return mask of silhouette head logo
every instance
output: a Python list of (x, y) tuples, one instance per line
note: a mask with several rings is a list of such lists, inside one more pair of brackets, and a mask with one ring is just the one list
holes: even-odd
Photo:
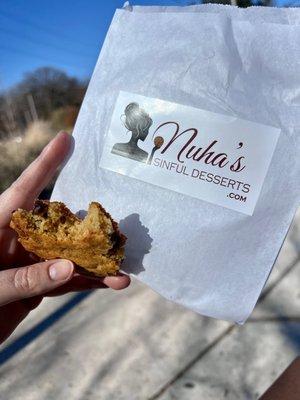
[(141, 108), (140, 108), (138, 103), (132, 102), (127, 105), (121, 118), (125, 127), (131, 133), (131, 137), (129, 141), (125, 143), (116, 143), (113, 147), (111, 151), (114, 154), (135, 160), (137, 161), (147, 163), (148, 153), (139, 147), (138, 144), (139, 141), (145, 141), (146, 137), (148, 136), (149, 130), (153, 122), (150, 116)]

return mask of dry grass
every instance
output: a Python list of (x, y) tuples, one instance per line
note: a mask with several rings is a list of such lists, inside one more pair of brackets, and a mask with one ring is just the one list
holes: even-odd
[(51, 126), (49, 122), (45, 121), (36, 121), (28, 127), (22, 136), (17, 136), (0, 142), (0, 193), (8, 187), (21, 173), (32, 160), (39, 154), (42, 149), (51, 139), (56, 133)]

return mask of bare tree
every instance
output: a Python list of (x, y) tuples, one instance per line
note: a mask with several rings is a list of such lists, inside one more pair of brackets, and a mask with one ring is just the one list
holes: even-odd
[(80, 82), (78, 79), (70, 77), (64, 72), (54, 68), (47, 67), (40, 68), (30, 73), (26, 74), (22, 82), (7, 92), (0, 95), (0, 138), (9, 134), (9, 133), (23, 130), (30, 122), (39, 118), (48, 119), (53, 112), (55, 110), (69, 106), (79, 108), (83, 98), (86, 88), (86, 83)]

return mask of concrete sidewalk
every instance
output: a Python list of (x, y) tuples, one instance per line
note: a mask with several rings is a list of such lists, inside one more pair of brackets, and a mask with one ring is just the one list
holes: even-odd
[(64, 399), (79, 400), (147, 400), (183, 400), (256, 399), (287, 366), (300, 351), (300, 211), (286, 240), (272, 274), (257, 306), (249, 321), (241, 327), (224, 322), (202, 317), (165, 300), (137, 281), (123, 292), (99, 291), (88, 294), (71, 295), (45, 301), (20, 327), (0, 351), (0, 360), (4, 361), (0, 368), (0, 400), (60, 400)]

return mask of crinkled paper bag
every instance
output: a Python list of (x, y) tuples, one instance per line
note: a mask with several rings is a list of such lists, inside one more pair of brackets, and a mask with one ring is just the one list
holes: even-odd
[[(74, 131), (75, 149), (56, 182), (52, 198), (66, 203), (74, 212), (87, 208), (89, 201), (99, 201), (120, 224), (120, 228), (128, 237), (124, 269), (165, 297), (204, 315), (242, 323), (249, 316), (272, 268), (299, 203), (300, 57), (300, 28), (295, 17), (291, 22), (288, 15), (265, 12), (257, 24), (252, 13), (225, 12), (223, 7), (206, 7), (204, 12), (178, 12), (174, 9), (152, 12), (127, 8), (116, 11), (92, 77)], [(188, 140), (195, 132), (196, 137), (185, 147)]]

